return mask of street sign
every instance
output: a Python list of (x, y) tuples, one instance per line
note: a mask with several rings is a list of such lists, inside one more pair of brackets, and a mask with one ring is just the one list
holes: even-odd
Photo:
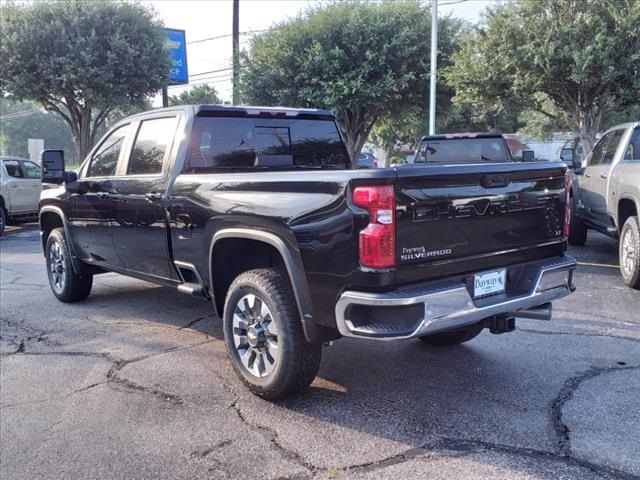
[(188, 84), (188, 75), (187, 62), (186, 45), (185, 32), (186, 31), (166, 28), (165, 30), (167, 38), (167, 46), (171, 53), (172, 65), (170, 69), (170, 84), (175, 85), (184, 84)]

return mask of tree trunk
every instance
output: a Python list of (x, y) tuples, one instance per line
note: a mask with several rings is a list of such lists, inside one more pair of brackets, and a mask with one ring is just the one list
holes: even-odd
[(393, 150), (390, 145), (386, 145), (384, 150), (385, 154), (385, 159), (384, 166), (385, 168), (389, 168), (391, 164), (391, 158)]
[(600, 109), (587, 108), (587, 109), (572, 112), (572, 117), (574, 120), (577, 136), (583, 147), (584, 156), (588, 155), (596, 144), (596, 136), (600, 126), (604, 111)]

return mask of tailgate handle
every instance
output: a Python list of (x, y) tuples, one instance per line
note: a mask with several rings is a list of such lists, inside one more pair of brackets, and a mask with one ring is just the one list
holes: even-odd
[(493, 175), (485, 175), (481, 183), (483, 187), (488, 188), (505, 187), (510, 183), (510, 179), (508, 175), (500, 174)]

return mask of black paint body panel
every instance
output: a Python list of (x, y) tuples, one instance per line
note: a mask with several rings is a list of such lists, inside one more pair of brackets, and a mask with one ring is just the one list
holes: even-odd
[[(164, 174), (157, 177), (123, 177), (97, 181), (86, 181), (78, 193), (78, 185), (43, 190), (40, 207), (58, 207), (64, 214), (77, 260), (88, 264), (173, 286), (181, 282), (173, 261), (193, 263), (209, 289), (217, 267), (209, 264), (213, 239), (226, 228), (268, 233), (281, 240), (298, 274), (295, 286), (310, 303), (307, 321), (330, 328), (336, 338), (334, 307), (343, 290), (382, 291), (425, 280), (455, 276), (562, 254), (566, 247), (561, 235), (564, 207), (564, 163), (508, 163), (485, 165), (410, 166), (393, 169), (342, 170), (253, 171), (198, 174), (180, 173), (187, 153), (189, 129), (196, 110), (188, 106), (179, 111), (185, 117)], [(351, 191), (357, 185), (394, 184), (396, 199), (396, 269), (370, 270), (359, 265), (358, 234), (368, 224), (369, 213), (351, 204)], [(403, 248), (423, 247), (425, 252), (452, 249), (450, 254), (421, 256), (403, 259)], [(159, 193), (161, 198), (149, 199), (146, 193)], [(100, 198), (98, 192), (109, 192), (108, 198)]]

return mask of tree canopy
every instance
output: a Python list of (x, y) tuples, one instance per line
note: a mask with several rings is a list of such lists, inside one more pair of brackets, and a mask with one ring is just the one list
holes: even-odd
[[(512, 3), (489, 10), (484, 25), (464, 41), (459, 51), (453, 55), (454, 63), (446, 72), (446, 80), (456, 91), (455, 101), (472, 107), (478, 117), (490, 115), (498, 117), (516, 112), (532, 111), (548, 119), (551, 125), (569, 125), (586, 149), (591, 149), (604, 117), (631, 108), (639, 103), (640, 77), (640, 2), (631, 0), (521, 0), (516, 3)], [(543, 121), (537, 117), (538, 128)]]
[(68, 158), (72, 158), (75, 154), (69, 127), (61, 118), (54, 113), (45, 111), (40, 105), (34, 102), (16, 102), (8, 98), (0, 98), (0, 109), (2, 116), (0, 130), (0, 154), (29, 158), (28, 143), (28, 138), (44, 139), (46, 148), (64, 150)]
[[(401, 115), (408, 109), (425, 104), (428, 91), (430, 28), (429, 10), (416, 0), (404, 2), (365, 2), (353, 0), (324, 5), (311, 9), (294, 19), (278, 25), (268, 32), (254, 38), (244, 56), (241, 82), (244, 103), (326, 108), (335, 112), (342, 128), (349, 151), (352, 158), (359, 152), (376, 122), (383, 118)], [(454, 20), (443, 18), (441, 51), (446, 50), (449, 40), (447, 23)]]
[(51, 111), (55, 111), (70, 127), (78, 158), (82, 159), (88, 153), (110, 112), (118, 106), (139, 103), (147, 96), (160, 90), (167, 82), (170, 63), (161, 24), (154, 19), (152, 11), (136, 3), (60, 1), (21, 4), (5, 4), (0, 18), (3, 40), (0, 45), (0, 92), (19, 100), (35, 100)]
[(222, 104), (222, 102), (215, 87), (207, 85), (198, 85), (189, 90), (181, 92), (179, 95), (173, 95), (169, 97), (169, 106), (180, 105), (213, 104), (213, 105)]

